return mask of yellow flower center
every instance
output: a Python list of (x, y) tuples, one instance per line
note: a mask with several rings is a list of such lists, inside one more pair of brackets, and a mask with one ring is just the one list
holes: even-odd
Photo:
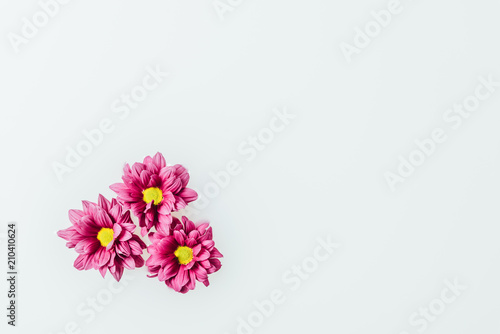
[(98, 232), (97, 237), (97, 239), (100, 241), (101, 245), (101, 246), (106, 247), (113, 239), (114, 234), (113, 229), (109, 228), (103, 228)]
[(179, 246), (175, 252), (174, 251), (174, 255), (178, 258), (179, 263), (184, 265), (188, 264), (192, 261), (193, 257), (193, 252), (191, 248), (186, 246)]
[(163, 199), (163, 195), (161, 190), (159, 188), (155, 187), (151, 187), (149, 188), (144, 190), (143, 193), (143, 200), (147, 203), (154, 201), (154, 205), (156, 205), (160, 204)]

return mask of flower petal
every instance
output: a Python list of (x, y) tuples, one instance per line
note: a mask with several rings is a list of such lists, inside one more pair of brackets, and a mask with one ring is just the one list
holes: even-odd
[(77, 224), (81, 218), (85, 215), (83, 211), (79, 210), (75, 210), (71, 209), (73, 210), (69, 210), (68, 214), (69, 216), (69, 218), (72, 224)]

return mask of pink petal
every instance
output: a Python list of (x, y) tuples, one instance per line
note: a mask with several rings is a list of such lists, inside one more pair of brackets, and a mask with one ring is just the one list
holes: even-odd
[(78, 224), (74, 225), (76, 231), (85, 236), (96, 236), (100, 229), (99, 226), (98, 227), (90, 216), (84, 216), (80, 221)]
[(200, 253), (202, 247), (201, 244), (196, 245), (195, 247), (193, 247), (192, 251), (193, 249), (193, 255), (196, 256)]
[(121, 183), (115, 183), (110, 186), (110, 189), (119, 194), (120, 193), (129, 191), (129, 189), (125, 184)]
[(174, 196), (175, 198), (175, 202), (174, 206), (176, 212), (177, 211), (184, 209), (187, 205), (187, 203), (182, 198), (178, 196)]
[(80, 210), (69, 210), (68, 214), (69, 216), (69, 218), (72, 224), (74, 224), (78, 223), (80, 219), (84, 216), (84, 212)]
[(140, 175), (140, 179), (143, 189), (145, 189), (149, 187), (149, 182), (152, 175), (150, 171), (146, 170), (143, 170)]
[(175, 239), (180, 246), (184, 246), (185, 245), (185, 241), (183, 236), (181, 232), (177, 231), (176, 232), (175, 230), (173, 235)]
[(95, 253), (94, 257), (94, 261), (97, 266), (103, 266), (107, 264), (110, 259), (110, 252), (108, 251), (103, 247), (102, 247)]
[(213, 248), (215, 244), (216, 243), (212, 240), (206, 240), (202, 242), (202, 244), (207, 250), (211, 251)]
[(98, 208), (96, 213), (95, 216), (95, 222), (101, 227), (109, 228), (113, 228), (113, 223), (110, 218), (108, 214), (103, 209), (99, 208)]
[(98, 197), (98, 205), (106, 211), (110, 208), (110, 203), (101, 193)]
[[(161, 221), (161, 219), (160, 220), (159, 224), (157, 224), (156, 229), (159, 233), (165, 236), (170, 234), (169, 230), (170, 226), (170, 224), (169, 223), (165, 223), (165, 220)], [(159, 217), (161, 218), (161, 216)]]
[(123, 263), (125, 267), (125, 268), (131, 270), (135, 268), (135, 261), (132, 257), (128, 257), (124, 259), (123, 258)]
[(216, 259), (211, 259), (209, 260), (212, 266), (211, 268), (207, 269), (207, 273), (210, 274), (211, 274), (217, 271), (221, 268), (221, 264), (220, 260)]
[(189, 188), (185, 188), (177, 194), (178, 196), (183, 198), (183, 200), (187, 203), (194, 201), (198, 198), (198, 196), (197, 192), (192, 189)]
[(88, 256), (84, 254), (80, 254), (76, 259), (74, 263), (74, 267), (79, 270), (84, 270), (87, 259), (88, 261)]
[(184, 215), (182, 218), (182, 221), (185, 226), (185, 230), (187, 234), (188, 234), (196, 228), (194, 223), (186, 217)]
[(195, 266), (191, 269), (196, 275), (196, 279), (201, 282), (208, 280), (208, 274), (206, 269), (199, 265), (196, 266)]
[(189, 278), (188, 273), (186, 270), (184, 270), (183, 266), (180, 266), (177, 275), (171, 280), (172, 288), (177, 291), (180, 291), (182, 288), (187, 282)]
[(210, 252), (211, 254), (209, 255), (213, 258), (222, 258), (223, 256), (218, 250), (218, 249), (214, 247)]
[(202, 267), (206, 269), (210, 268), (212, 265), (209, 260), (205, 260), (200, 262), (199, 262)]
[(209, 225), (209, 223), (204, 223), (200, 224), (197, 228), (197, 229), (200, 233), (201, 234), (202, 234), (207, 231), (206, 230)]
[(96, 205), (95, 203), (89, 201), (83, 200), (82, 202), (83, 210), (85, 214), (91, 214)]
[(75, 251), (78, 253), (82, 253), (86, 254), (93, 253), (100, 247), (100, 243), (97, 239), (91, 238), (85, 238), (78, 242), (75, 247)]
[(130, 248), (133, 255), (141, 255), (143, 252), (143, 250), (141, 246), (137, 241), (133, 240), (132, 239), (129, 243)]
[(141, 163), (134, 163), (132, 167), (132, 174), (135, 178), (139, 179), (142, 171), (147, 168), (145, 166), (145, 165)]
[(135, 262), (135, 266), (136, 268), (140, 268), (143, 267), (145, 262), (143, 258), (141, 257), (143, 256), (133, 256), (134, 262)]
[(164, 281), (174, 276), (180, 272), (180, 267), (177, 263), (172, 262), (170, 263), (169, 263), (163, 268), (158, 272), (158, 278), (160, 281)]
[(132, 237), (132, 233), (131, 233), (127, 231), (123, 231), (119, 239), (117, 240), (121, 241), (121, 242), (130, 240)]
[(186, 283), (186, 288), (189, 290), (193, 290), (195, 289), (196, 281), (196, 276), (194, 272), (193, 271), (189, 271), (189, 280), (187, 284)]
[(122, 232), (122, 227), (118, 224), (114, 224), (113, 227), (113, 239), (119, 239), (119, 237)]
[(100, 272), (103, 278), (104, 278), (108, 268), (107, 266), (104, 266), (99, 268), (99, 272)]
[(197, 240), (200, 236), (200, 235), (199, 231), (195, 230), (191, 231), (189, 234), (189, 238), (192, 238)]
[(188, 238), (186, 241), (186, 246), (191, 247), (189, 248), (193, 248), (197, 243), (196, 239), (192, 238)]
[(122, 276), (124, 271), (124, 267), (122, 266), (116, 266), (115, 268), (115, 272), (112, 272), (112, 276), (119, 282)]
[(75, 228), (73, 227), (69, 227), (69, 228), (58, 231), (57, 234), (60, 237), (68, 241), (70, 241), (75, 232)]
[(159, 151), (158, 153), (156, 153), (153, 159), (153, 163), (160, 169), (166, 166), (166, 162), (164, 157), (163, 156)]
[(121, 242), (116, 245), (116, 249), (119, 254), (127, 256), (130, 256), (131, 252), (129, 245), (127, 242)]
[(200, 261), (207, 260), (210, 256), (211, 255), (209, 251), (205, 249), (202, 249), (197, 256), (196, 255), (198, 261)]
[(170, 183), (162, 188), (163, 192), (170, 192), (174, 194), (178, 193), (182, 188), (182, 183), (180, 179), (176, 178), (177, 179), (173, 179), (172, 182), (168, 182)]
[(171, 209), (172, 209), (171, 205), (167, 202), (162, 202), (158, 208), (158, 213), (161, 215), (169, 216), (172, 211)]

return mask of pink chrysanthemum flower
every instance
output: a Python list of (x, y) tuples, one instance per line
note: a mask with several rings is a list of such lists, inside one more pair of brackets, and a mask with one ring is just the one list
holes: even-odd
[(148, 251), (151, 255), (146, 262), (152, 277), (157, 277), (168, 286), (178, 292), (185, 293), (195, 288), (196, 279), (201, 282), (206, 286), (209, 286), (208, 275), (218, 271), (221, 267), (221, 263), (218, 258), (222, 258), (222, 254), (214, 247), (214, 242), (212, 239), (212, 229), (208, 223), (204, 223), (197, 227), (189, 220), (185, 217), (182, 217), (182, 223), (175, 217), (168, 232), (161, 229), (158, 232), (150, 234), (150, 238), (153, 244), (148, 247)]
[(186, 169), (182, 165), (167, 166), (164, 158), (161, 153), (157, 153), (153, 158), (149, 156), (144, 159), (143, 163), (134, 163), (131, 169), (127, 163), (124, 168), (123, 183), (116, 183), (109, 187), (118, 194), (117, 199), (123, 204), (126, 209), (131, 209), (134, 214), (139, 218), (139, 224), (143, 237), (153, 227), (167, 229), (172, 222), (171, 212), (185, 208), (188, 203), (197, 199), (197, 193), (193, 190), (186, 187), (189, 180), (189, 175)]
[(130, 217), (130, 211), (123, 212), (122, 206), (114, 199), (110, 202), (100, 194), (97, 204), (83, 200), (83, 210), (69, 210), (69, 219), (73, 225), (66, 229), (58, 231), (57, 235), (69, 242), (65, 245), (69, 248), (74, 248), (79, 255), (74, 263), (75, 269), (82, 270), (97, 269), (104, 278), (108, 269), (113, 277), (119, 282), (125, 268), (130, 269), (138, 268), (144, 266), (144, 260), (141, 255), (146, 246), (139, 236), (133, 234), (136, 228)]

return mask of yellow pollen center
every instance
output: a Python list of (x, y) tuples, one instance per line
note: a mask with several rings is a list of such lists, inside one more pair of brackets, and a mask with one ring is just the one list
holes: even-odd
[(149, 203), (153, 201), (154, 201), (154, 205), (156, 205), (160, 204), (163, 199), (163, 196), (162, 192), (159, 188), (155, 187), (151, 187), (149, 188), (144, 190), (143, 193), (143, 198), (144, 202)]
[(98, 232), (97, 237), (97, 239), (100, 241), (101, 245), (101, 246), (106, 247), (113, 239), (114, 234), (113, 229), (109, 228), (103, 228)]
[(192, 261), (193, 257), (193, 252), (191, 248), (186, 246), (179, 246), (175, 252), (174, 251), (174, 255), (178, 258), (179, 263), (184, 265), (188, 264)]

